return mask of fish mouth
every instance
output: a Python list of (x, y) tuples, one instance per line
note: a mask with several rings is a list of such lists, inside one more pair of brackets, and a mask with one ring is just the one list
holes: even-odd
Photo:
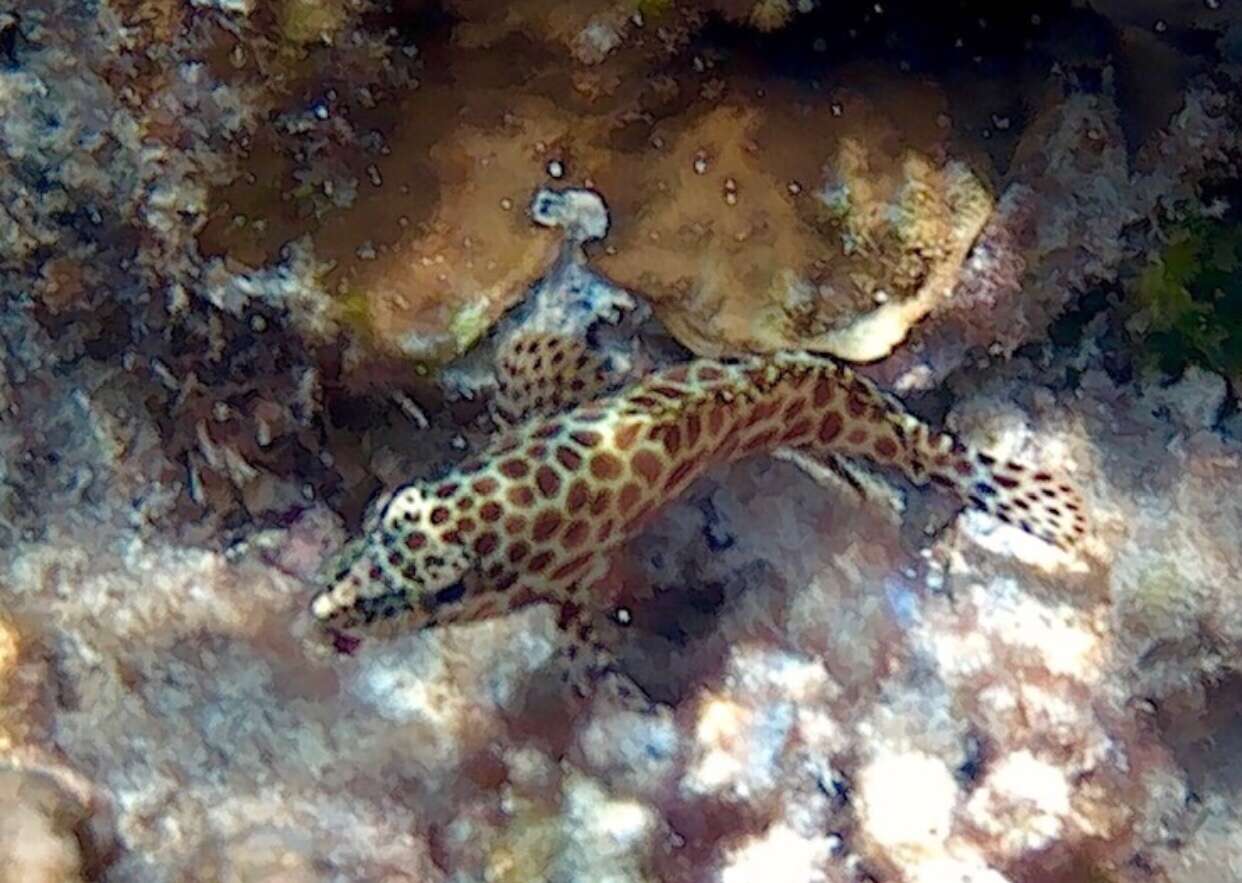
[(363, 641), (360, 636), (354, 635), (333, 627), (329, 627), (325, 630), (334, 651), (339, 655), (352, 656), (356, 654)]

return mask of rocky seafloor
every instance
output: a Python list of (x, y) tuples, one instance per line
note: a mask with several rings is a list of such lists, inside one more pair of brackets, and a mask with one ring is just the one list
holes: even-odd
[[(0, 24), (0, 881), (641, 881), (955, 883), (1224, 883), (1242, 878), (1242, 242), (1242, 12), (1232, 0), (898, 3), (767, 0), (99, 0), (23, 0)], [(711, 474), (670, 506), (617, 562), (635, 596), (620, 666), (656, 703), (648, 712), (561, 686), (554, 615), (545, 609), (336, 650), (312, 628), (307, 605), (325, 561), (354, 532), (377, 491), (457, 462), (489, 435), (490, 356), (507, 335), (535, 326), (587, 337), (629, 372), (695, 355), (811, 347), (851, 360), (925, 418), (983, 446), (1057, 469), (1084, 490), (1093, 530), (1070, 554), (885, 477), (871, 501), (820, 485), (788, 462), (757, 458)]]

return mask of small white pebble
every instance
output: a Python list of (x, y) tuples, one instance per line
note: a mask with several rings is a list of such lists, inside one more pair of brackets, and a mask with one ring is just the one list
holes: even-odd
[(504, 211), (508, 211), (512, 209), (513, 205), (513, 201), (510, 198), (506, 197), (501, 199), (500, 206)]
[(421, 429), (425, 429), (429, 427), (429, 422), (422, 409), (408, 396), (403, 393), (398, 392), (394, 394), (394, 399), (405, 415), (410, 419)]
[(693, 162), (693, 168), (696, 174), (702, 175), (705, 174), (708, 168), (708, 163), (705, 157), (701, 154), (696, 156)]
[(565, 172), (563, 163), (558, 160), (552, 160), (547, 165), (546, 170), (548, 175), (554, 179), (558, 179), (562, 178)]

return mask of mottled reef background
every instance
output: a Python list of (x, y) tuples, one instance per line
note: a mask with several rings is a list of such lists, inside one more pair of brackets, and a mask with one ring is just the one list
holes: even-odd
[[(856, 2), (849, 0), (19, 0), (0, 19), (0, 881), (634, 881), (978, 883), (1225, 883), (1242, 877), (1242, 186), (1242, 10), (1235, 0)], [(1072, 558), (973, 515), (952, 522), (935, 499), (896, 483), (878, 503), (823, 489), (787, 463), (756, 460), (700, 481), (619, 562), (639, 600), (622, 652), (625, 669), (662, 704), (650, 715), (569, 699), (559, 688), (548, 611), (330, 653), (305, 622), (311, 578), (380, 488), (445, 468), (487, 437), (488, 354), (498, 338), (533, 323), (589, 336), (597, 347), (654, 360), (810, 345), (855, 361), (924, 416), (982, 444), (1065, 471), (1085, 489), (1096, 526), (1085, 553)]]

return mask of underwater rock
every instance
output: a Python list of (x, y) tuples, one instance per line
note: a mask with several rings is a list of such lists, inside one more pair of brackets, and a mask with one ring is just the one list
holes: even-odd
[(0, 879), (7, 883), (45, 883), (54, 883), (85, 880), (80, 853), (64, 814), (64, 809), (58, 806), (54, 790), (49, 792), (43, 782), (9, 771), (0, 772), (0, 797), (6, 809), (0, 819), (0, 855), (5, 856), (5, 867), (0, 872)]
[(4, 857), (0, 878), (3, 883), (67, 883), (96, 879), (114, 858), (115, 841), (109, 814), (102, 799), (79, 776), (56, 766), (45, 767), (32, 752), (17, 752), (0, 759), (0, 803), (5, 809), (0, 815), (0, 856)]
[[(524, 210), (543, 187), (592, 189), (606, 200), (614, 228), (602, 245), (591, 246), (591, 263), (620, 286), (648, 295), (674, 336), (696, 353), (809, 345), (858, 361), (889, 353), (916, 323), (943, 302), (993, 205), (982, 170), (954, 157), (949, 131), (936, 122), (945, 99), (931, 86), (900, 85), (916, 113), (899, 116), (859, 92), (839, 88), (810, 102), (797, 89), (724, 66), (674, 74), (660, 72), (668, 60), (647, 34), (632, 53), (563, 94), (575, 62), (506, 37), (478, 48), (421, 52), (384, 73), (382, 84), (324, 98), (311, 91), (273, 125), (252, 128), (232, 181), (213, 190), (200, 243), (206, 253), (258, 269), (276, 260), (289, 243), (304, 243), (316, 264), (297, 278), (335, 304), (334, 315), (370, 349), (436, 367), (467, 351), (552, 263), (559, 244)], [(494, 68), (500, 44), (527, 62), (527, 73), (515, 84)]]
[(933, 389), (971, 356), (1006, 358), (1027, 342), (1043, 339), (1054, 321), (1091, 287), (1113, 282), (1126, 271), (1126, 261), (1146, 261), (1150, 251), (1164, 248), (1159, 223), (1150, 231), (1136, 230), (1137, 223), (1158, 219), (1195, 200), (1200, 183), (1211, 164), (1225, 161), (1238, 148), (1238, 133), (1227, 112), (1228, 98), (1211, 88), (1195, 87), (1183, 93), (1177, 112), (1142, 145), (1128, 145), (1107, 71), (1104, 92), (1052, 100), (1024, 132), (996, 209), (975, 242), (950, 298), (912, 333), (909, 344), (879, 364), (864, 369), (872, 378), (901, 391)]
[[(614, 203), (618, 229), (597, 266), (612, 279), (651, 298), (657, 314), (679, 341), (700, 355), (805, 347), (868, 362), (888, 354), (917, 322), (942, 303), (951, 292), (963, 260), (992, 210), (991, 199), (982, 183), (962, 163), (933, 160), (907, 143), (900, 126), (869, 106), (861, 96), (838, 95), (813, 110), (768, 94), (758, 101), (730, 100), (678, 132), (654, 157), (645, 177)], [(814, 145), (798, 153), (785, 147), (797, 133)]]
[[(308, 518), (228, 556), (143, 542), (83, 525), (13, 550), (3, 575), (11, 622), (23, 622), (5, 677), (38, 686), (15, 704), (24, 726), (5, 729), (18, 746), (56, 745), (116, 803), (123, 850), (110, 873), (113, 879), (142, 879), (153, 866), (185, 879), (274, 874), (300, 880), (323, 866), (348, 879), (367, 879), (399, 866), (409, 879), (441, 879), (442, 869), (517, 880), (573, 869), (628, 880), (698, 880), (706, 863), (719, 880), (740, 880), (761, 863), (831, 880), (861, 871), (883, 880), (934, 881), (949, 873), (1011, 883), (1067, 865), (1117, 870), (1138, 850), (1165, 868), (1210, 860), (1160, 843), (1159, 825), (1185, 825), (1187, 777), (1143, 712), (1147, 697), (1192, 708), (1203, 677), (1218, 677), (1242, 637), (1228, 608), (1232, 548), (1242, 515), (1228, 500), (1239, 453), (1208, 430), (1171, 425), (1166, 415), (1098, 380), (1089, 399), (1073, 404), (1043, 392), (1026, 408), (1033, 368), (1016, 360), (979, 392), (960, 389), (954, 424), (1011, 452), (1039, 443), (1046, 463), (1073, 456), (1105, 533), (1086, 564), (1020, 546), (1013, 532), (975, 518), (940, 536), (925, 559), (908, 552), (889, 515), (822, 488), (785, 463), (746, 463), (704, 480), (627, 552), (627, 572), (654, 592), (639, 601), (622, 652), (627, 671), (677, 704), (645, 716), (599, 700), (569, 716), (555, 674), (551, 616), (537, 610), (484, 624), (377, 643), (354, 657), (331, 657), (304, 639), (305, 578), (341, 533), (333, 517)], [(1134, 582), (1192, 554), (1204, 564), (1153, 595)], [(1228, 762), (1203, 742), (1177, 748), (1202, 768)], [(1186, 434), (1184, 471), (1152, 481)], [(58, 644), (53, 666), (23, 648)], [(1102, 427), (1150, 442), (1113, 446)], [(172, 823), (182, 832), (174, 842), (159, 832)]]

